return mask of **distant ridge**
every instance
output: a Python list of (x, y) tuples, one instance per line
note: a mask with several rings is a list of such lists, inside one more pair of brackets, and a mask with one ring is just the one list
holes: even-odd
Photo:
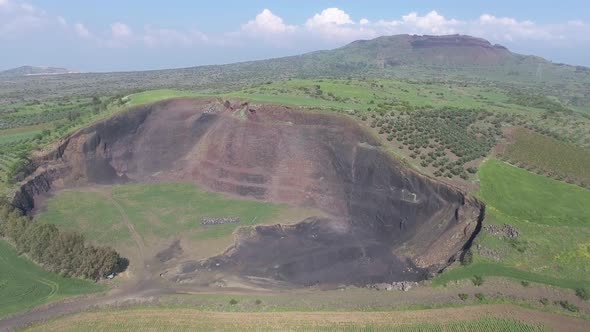
[(20, 67), (11, 69), (3, 71), (0, 71), (0, 76), (6, 77), (7, 76), (26, 76), (49, 75), (56, 75), (63, 74), (80, 73), (76, 71), (65, 68), (57, 67), (47, 67), (25, 66)]
[[(34, 90), (36, 98), (54, 97), (58, 94), (72, 95), (77, 94), (92, 94), (107, 95), (141, 90), (169, 88), (206, 91), (211, 92), (231, 91), (258, 84), (292, 78), (371, 78), (405, 80), (420, 82), (458, 82), (465, 84), (493, 83), (510, 90), (523, 90), (534, 89), (537, 94), (557, 97), (565, 105), (587, 108), (590, 103), (590, 68), (556, 63), (537, 56), (514, 53), (505, 47), (480, 38), (464, 35), (404, 35), (384, 36), (369, 40), (358, 40), (336, 49), (316, 51), (299, 55), (219, 65), (208, 65), (183, 68), (141, 71), (102, 73), (81, 73), (77, 75), (66, 75), (63, 80), (56, 74), (50, 80), (36, 75), (71, 72), (66, 69), (55, 70), (24, 67), (0, 73), (0, 97), (11, 96), (25, 88)], [(20, 77), (22, 84), (14, 84)]]

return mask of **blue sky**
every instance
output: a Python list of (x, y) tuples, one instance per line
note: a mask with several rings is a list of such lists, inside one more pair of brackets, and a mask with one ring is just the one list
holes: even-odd
[(590, 1), (573, 0), (553, 1), (500, 0), (492, 1), (370, 1), (190, 1), (186, 0), (144, 1), (5, 0), (0, 0), (0, 70), (27, 64), (61, 66), (86, 71), (117, 71), (168, 68), (242, 61), (303, 53), (308, 51), (338, 47), (354, 40), (401, 33), (434, 34), (461, 33), (475, 35), (506, 46), (515, 52), (539, 55), (554, 61), (590, 66)]

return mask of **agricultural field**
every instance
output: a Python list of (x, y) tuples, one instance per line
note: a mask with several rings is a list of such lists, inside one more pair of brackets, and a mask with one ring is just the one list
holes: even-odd
[[(524, 317), (524, 311), (518, 315), (521, 320), (506, 318), (507, 314), (499, 310), (482, 310), (481, 316), (477, 317), (477, 312), (469, 308), (443, 309), (424, 311), (378, 312), (260, 312), (252, 313), (230, 312), (204, 312), (193, 309), (164, 307), (156, 308), (150, 307), (118, 310), (106, 310), (79, 314), (58, 319), (43, 325), (29, 327), (26, 331), (128, 331), (145, 330), (146, 325), (158, 330), (172, 330), (176, 331), (201, 330), (277, 331), (275, 330), (316, 331), (436, 331), (548, 331), (552, 329), (540, 322), (547, 321), (534, 314), (530, 317)], [(579, 326), (573, 325), (573, 331), (579, 330)]]
[(422, 82), (382, 80), (371, 79), (361, 80), (323, 79), (307, 80), (293, 79), (285, 81), (272, 82), (233, 93), (227, 95), (246, 98), (261, 102), (288, 104), (293, 105), (363, 111), (374, 109), (377, 105), (385, 103), (393, 103), (403, 110), (418, 108), (448, 107), (466, 109), (478, 109), (483, 107), (496, 111), (530, 111), (536, 109), (526, 106), (511, 104), (510, 95), (498, 88), (452, 83), (436, 83), (426, 84)]
[(437, 178), (450, 179), (462, 186), (467, 187), (483, 157), (489, 155), (493, 146), (503, 138), (503, 130), (516, 125), (526, 127), (547, 139), (552, 138), (560, 144), (567, 144), (583, 153), (585, 159), (590, 153), (590, 116), (584, 112), (575, 112), (546, 97), (508, 91), (500, 87), (491, 87), (484, 85), (469, 85), (446, 83), (415, 84), (410, 81), (373, 80), (343, 80), (327, 79), (305, 80), (293, 79), (288, 81), (272, 82), (225, 95), (229, 97), (245, 98), (254, 102), (273, 103), (328, 110), (350, 114), (378, 133), (394, 153), (421, 171)]
[[(441, 275), (434, 280), (434, 284), (443, 284), (454, 279), (471, 278), (475, 275), (488, 276), (503, 276), (518, 280), (542, 283), (572, 289), (590, 287), (590, 241), (590, 191), (576, 186), (538, 175), (497, 160), (489, 160), (483, 164), (479, 172), (481, 186), (479, 195), (486, 203), (486, 217), (484, 227), (473, 248), (473, 263), (465, 267), (459, 267)], [(519, 234), (512, 236), (500, 230), (506, 223)]]
[(93, 282), (74, 278), (64, 278), (52, 273), (47, 272), (40, 267), (23, 256), (19, 256), (13, 247), (3, 240), (0, 240), (0, 319), (12, 314), (27, 310), (36, 306), (46, 303), (60, 300), (67, 297), (103, 291), (104, 287)]
[(523, 128), (517, 128), (512, 134), (512, 143), (507, 145), (502, 155), (502, 159), (509, 161), (510, 163), (529, 170), (538, 174), (547, 176), (585, 187), (590, 188), (590, 153), (584, 149), (570, 143), (562, 142), (550, 137), (545, 136)]

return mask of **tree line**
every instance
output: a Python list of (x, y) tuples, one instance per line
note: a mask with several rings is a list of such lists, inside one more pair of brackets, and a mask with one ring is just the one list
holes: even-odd
[(95, 280), (103, 278), (110, 274), (123, 271), (129, 262), (110, 247), (94, 246), (86, 243), (83, 235), (72, 231), (60, 231), (55, 225), (36, 222), (25, 216), (17, 209), (5, 201), (0, 201), (0, 236), (12, 243), (16, 248), (19, 254), (24, 254), (48, 270), (66, 277), (80, 277)]

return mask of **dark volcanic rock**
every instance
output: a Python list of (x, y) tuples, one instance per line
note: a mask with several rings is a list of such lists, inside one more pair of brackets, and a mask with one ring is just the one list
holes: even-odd
[[(300, 111), (276, 106), (260, 106), (252, 113), (249, 106), (237, 104), (231, 107), (215, 101), (179, 99), (137, 108), (79, 131), (66, 140), (53, 152), (38, 161), (39, 167), (26, 181), (17, 200), (24, 210), (32, 208), (35, 197), (57, 181), (61, 186), (128, 181), (175, 181), (195, 183), (214, 191), (231, 193), (256, 199), (319, 208), (333, 216), (328, 219), (311, 219), (292, 226), (260, 226), (240, 233), (235, 244), (223, 255), (205, 261), (186, 263), (171, 278), (176, 281), (197, 278), (202, 269), (246, 276), (277, 279), (300, 285), (320, 283), (344, 283), (361, 284), (422, 279), (448, 265), (472, 240), (479, 227), (484, 208), (479, 201), (467, 198), (459, 191), (429, 179), (406, 168), (379, 147), (379, 142), (352, 120), (343, 116)], [(48, 176), (47, 167), (60, 170)]]

